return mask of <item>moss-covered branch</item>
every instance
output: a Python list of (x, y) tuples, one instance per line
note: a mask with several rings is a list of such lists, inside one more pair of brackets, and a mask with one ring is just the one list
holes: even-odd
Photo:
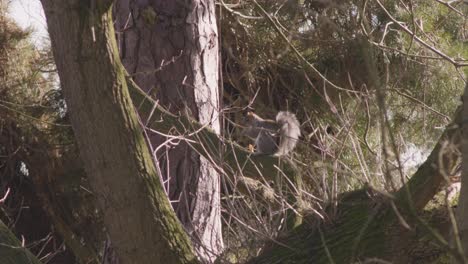
[(459, 167), (461, 160), (460, 150), (461, 136), (461, 131), (460, 126), (462, 118), (462, 106), (456, 110), (454, 118), (451, 124), (447, 126), (436, 145), (427, 159), (418, 169), (405, 186), (398, 191), (396, 195), (398, 203), (413, 207), (416, 211), (423, 209), (426, 204), (431, 200), (438, 191), (447, 176), (452, 176), (456, 168)]
[(0, 222), (0, 263), (5, 264), (40, 264), (41, 262), (28, 250), (22, 246), (20, 242), (15, 236), (1, 220)]

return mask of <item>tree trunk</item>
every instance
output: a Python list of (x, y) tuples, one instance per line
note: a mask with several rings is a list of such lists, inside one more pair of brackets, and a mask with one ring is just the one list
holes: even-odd
[(457, 246), (463, 255), (466, 264), (468, 253), (468, 125), (467, 121), (468, 115), (468, 81), (465, 87), (463, 98), (463, 117), (460, 122), (462, 126), (463, 135), (461, 147), (462, 155), (462, 166), (461, 187), (457, 211), (457, 222), (458, 230), (453, 230), (454, 236), (455, 246)]
[[(274, 171), (276, 159), (271, 157), (257, 157), (250, 159), (235, 146), (223, 155), (225, 162), (215, 154), (222, 143), (214, 132), (203, 128), (185, 116), (174, 116), (157, 107), (153, 110), (154, 102), (146, 98), (130, 80), (125, 80), (116, 52), (115, 44), (106, 39), (114, 34), (110, 28), (110, 15), (101, 9), (106, 2), (100, 2), (98, 7), (83, 7), (83, 1), (61, 1), (43, 0), (48, 21), (56, 61), (85, 168), (97, 199), (103, 209), (105, 225), (118, 255), (122, 263), (186, 262), (195, 261), (187, 238), (177, 223), (163, 192), (151, 162), (150, 154), (146, 150), (142, 132), (131, 107), (127, 87), (128, 83), (133, 100), (140, 109), (144, 109), (142, 116), (143, 120), (153, 113), (152, 121), (147, 124), (154, 129), (167, 133), (175, 129), (179, 131), (190, 130), (187, 138), (194, 141), (193, 147), (206, 158), (212, 156), (218, 164), (222, 165), (228, 175), (241, 164), (244, 174), (259, 177), (258, 168)], [(367, 189), (343, 196), (340, 200), (339, 213), (340, 217), (335, 223), (312, 225), (309, 219), (284, 238), (280, 238), (253, 263), (272, 263), (280, 261), (294, 263), (329, 263), (332, 259), (337, 263), (349, 263), (369, 257), (389, 256), (391, 252), (388, 239), (391, 234), (408, 232), (401, 227), (390, 206), (391, 200)], [(400, 195), (395, 204), (405, 203)], [(266, 166), (254, 166), (253, 162), (259, 162)], [(426, 179), (435, 175), (425, 175)], [(400, 237), (394, 236), (396, 242)]]
[(129, 96), (125, 78), (125, 72), (120, 62), (114, 37), (111, 14), (111, 1), (51, 0), (42, 0), (56, 63), (69, 114), (85, 169), (97, 200), (102, 211), (105, 225), (120, 263), (158, 263), (163, 261), (169, 263), (196, 263), (189, 240), (176, 218), (165, 195), (144, 138), (143, 133)]
[[(116, 28), (121, 57), (124, 65), (134, 81), (146, 92), (172, 113), (188, 114), (202, 124), (212, 128), (218, 135), (220, 131), (219, 113), (218, 70), (218, 39), (214, 0), (194, 0), (176, 1), (154, 0), (150, 1), (136, 0), (119, 0), (115, 6)], [(195, 243), (196, 249), (201, 258), (211, 262), (223, 250), (220, 207), (220, 181), (219, 174), (207, 158), (202, 157), (184, 141), (174, 140), (168, 145), (168, 138), (163, 135), (149, 132), (150, 141), (161, 172), (167, 193), (178, 216)], [(175, 135), (186, 133), (189, 127)]]

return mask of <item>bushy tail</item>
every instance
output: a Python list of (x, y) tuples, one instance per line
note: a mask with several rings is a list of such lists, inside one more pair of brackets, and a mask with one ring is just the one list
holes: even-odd
[(296, 145), (301, 134), (300, 129), (300, 124), (296, 117), (293, 113), (286, 111), (280, 111), (276, 117), (276, 121), (280, 127), (280, 133), (281, 137), (279, 145), (278, 152), (274, 155), (279, 156), (286, 155), (294, 149)]

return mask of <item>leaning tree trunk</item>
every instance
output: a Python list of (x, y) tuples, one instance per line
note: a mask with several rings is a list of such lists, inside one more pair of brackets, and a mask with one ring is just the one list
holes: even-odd
[(457, 222), (458, 230), (455, 229), (453, 233), (455, 237), (454, 238), (455, 245), (463, 252), (465, 262), (467, 260), (468, 252), (468, 125), (467, 121), (468, 115), (468, 81), (465, 86), (465, 91), (463, 97), (463, 117), (461, 121), (463, 136), (461, 147), (462, 155), (462, 166), (461, 187), (458, 206), (457, 211)]
[[(156, 0), (149, 1), (137, 0), (118, 0), (115, 5), (116, 28), (121, 57), (124, 65), (135, 82), (146, 92), (172, 113), (188, 114), (204, 125), (211, 127), (218, 135), (220, 130), (219, 113), (218, 68), (218, 39), (214, 0), (190, 0), (178, 1)], [(207, 159), (202, 157), (185, 142), (178, 139), (169, 142), (167, 136), (149, 132), (149, 138), (165, 184), (166, 191), (179, 218), (191, 236), (200, 257), (211, 262), (221, 251), (223, 247), (220, 212), (220, 183), (219, 174)], [(176, 137), (188, 131), (177, 131)]]
[(111, 14), (111, 1), (53, 0), (42, 0), (46, 17), (56, 64), (78, 146), (89, 181), (103, 214), (105, 226), (121, 264), (128, 263), (192, 263), (196, 262), (189, 240), (174, 214), (166, 197), (143, 136), (143, 132), (132, 104), (126, 84), (125, 71), (121, 65), (115, 40)]

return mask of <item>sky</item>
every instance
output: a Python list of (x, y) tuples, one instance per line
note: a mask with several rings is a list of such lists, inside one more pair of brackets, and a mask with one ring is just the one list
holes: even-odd
[(46, 25), (45, 16), (43, 12), (42, 6), (39, 0), (10, 0), (11, 3), (8, 11), (11, 17), (17, 21), (18, 25), (24, 29), (29, 27), (33, 27), (33, 31), (31, 39), (34, 44), (39, 47), (42, 46), (48, 35)]

